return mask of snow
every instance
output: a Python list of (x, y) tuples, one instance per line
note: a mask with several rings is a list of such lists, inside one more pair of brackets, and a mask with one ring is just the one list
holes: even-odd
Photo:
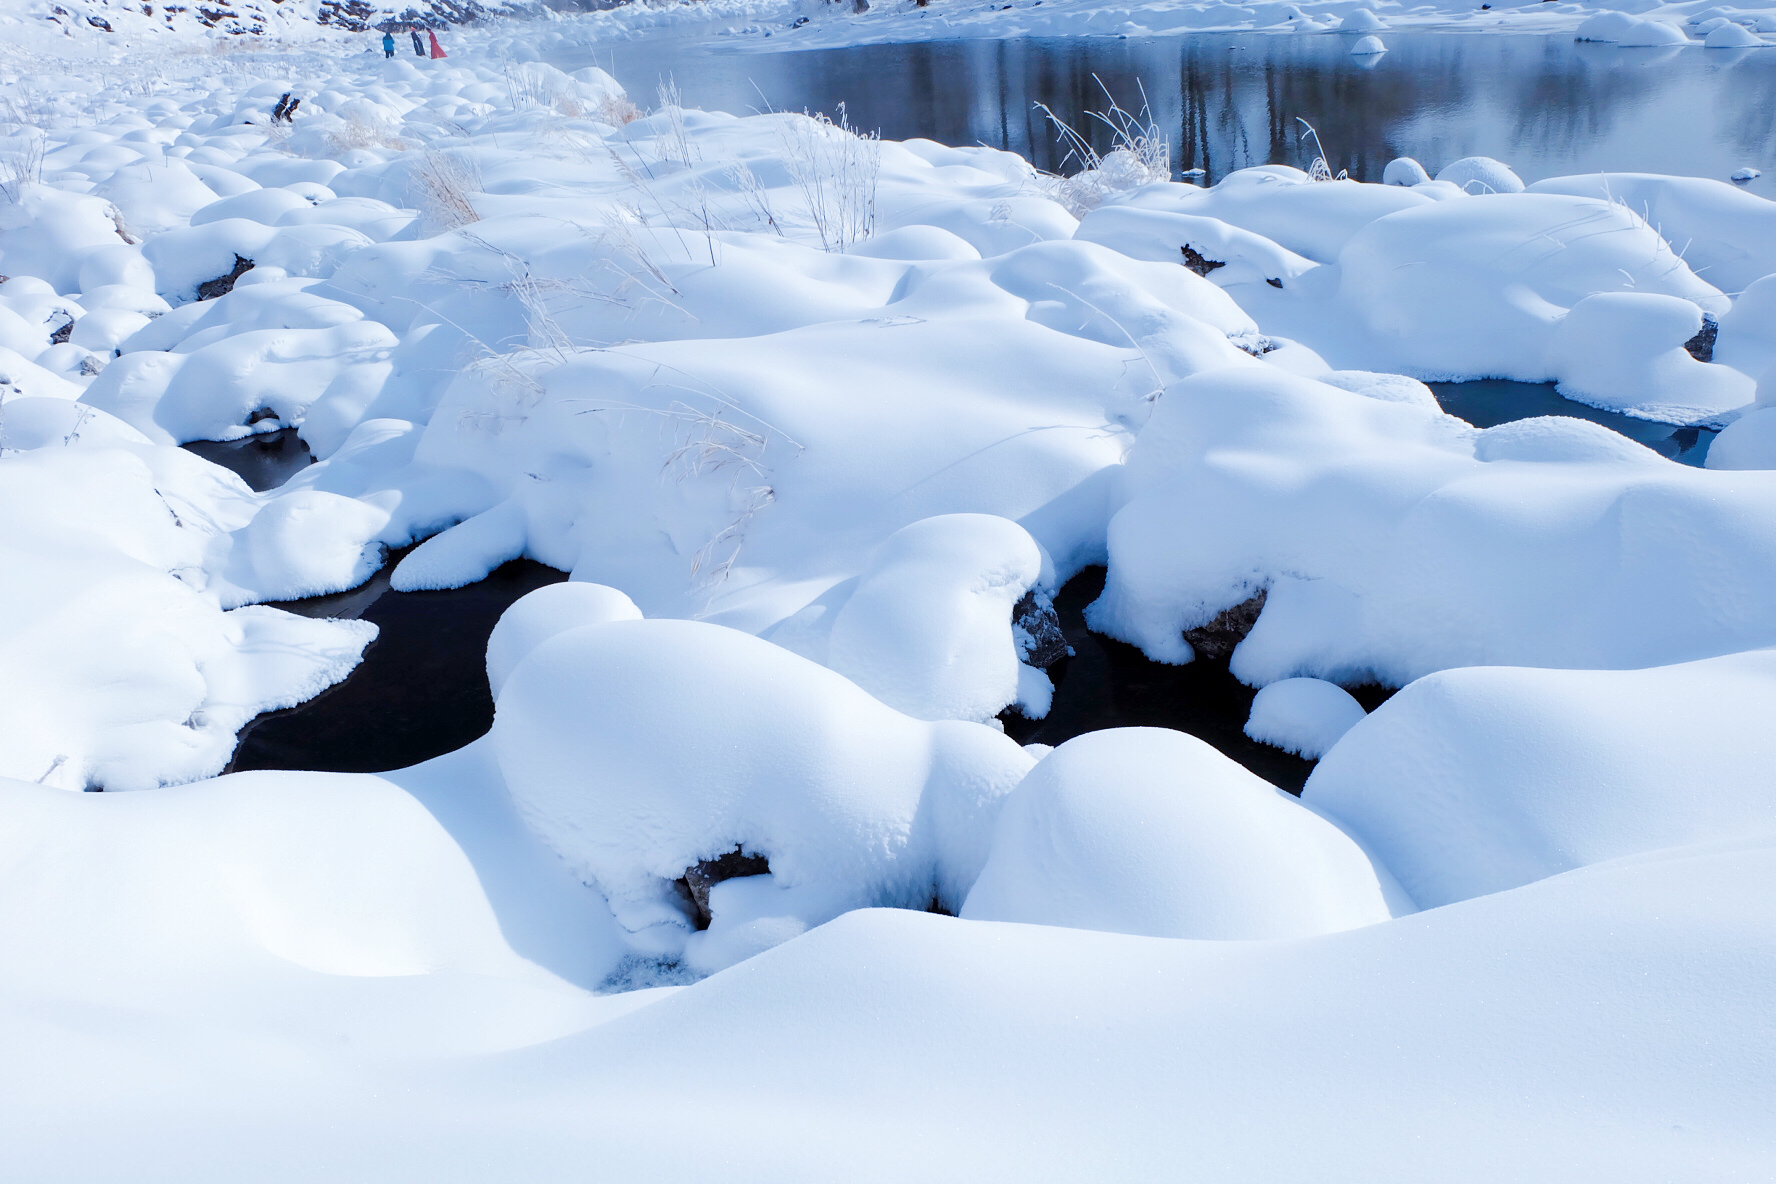
[(1768, 714), (1776, 691), (1776, 653), (1757, 651), (1683, 664), (1622, 672), (1483, 667), (1440, 672), (1411, 684), (1350, 731), (1315, 769), (1302, 800), (1336, 819), (1394, 873), (1413, 900), (1427, 908), (1527, 884), (1570, 869), (1674, 847), (1767, 834), (1776, 829), (1776, 806), (1765, 772), (1772, 755), (1768, 731), (1756, 722)]
[(1175, 938), (1240, 939), (1300, 938), (1386, 921), (1390, 915), (1376, 871), (1361, 850), (1339, 830), (1195, 737), (1165, 729), (1139, 728), (1096, 731), (1059, 745), (1013, 790), (1001, 811), (990, 854), (960, 913), (965, 920), (1018, 922)]
[[(542, 642), (510, 672), (500, 694), (492, 737), (501, 772), (525, 821), (578, 872), (603, 891), (618, 921), (652, 952), (716, 969), (735, 948), (729, 928), (759, 928), (766, 920), (776, 941), (824, 922), (848, 909), (875, 906), (923, 908), (935, 900), (954, 911), (981, 870), (999, 801), (1035, 762), (1014, 743), (989, 727), (956, 721), (927, 723), (902, 715), (831, 670), (737, 630), (688, 621), (620, 620), (570, 629)], [(731, 917), (720, 911), (699, 948), (684, 949), (690, 926), (671, 884), (696, 864), (738, 848), (768, 859), (773, 892), (761, 918), (757, 903)]]
[(1625, 668), (1675, 662), (1776, 644), (1766, 589), (1776, 575), (1776, 535), (1764, 473), (1716, 473), (1674, 464), (1598, 425), (1550, 416), (1478, 431), (1419, 402), (1385, 401), (1265, 367), (1195, 376), (1169, 388), (1130, 454), (1123, 483), (1126, 501), (1108, 526), (1109, 579), (1087, 622), (1165, 662), (1188, 661), (1193, 655), (1181, 634), (1267, 588), (1268, 600), (1254, 630), (1233, 653), (1233, 672), (1252, 686), (1303, 675), (1352, 684), (1372, 680), (1399, 687), (1439, 669), (1477, 665)]
[[(995, 149), (878, 140), (814, 116), (636, 109), (608, 73), (546, 66), (538, 50), (660, 36), (745, 50), (917, 39), (1297, 28), (1358, 53), (1381, 31), (1477, 20), (1470, 6), (1222, 4), (818, 7), (790, 39), (800, 0), (709, 0), (444, 29), (450, 58), (384, 61), (310, 0), (224, 14), (7, 0), (0, 242), (0, 984), (0, 1133), (17, 1179), (540, 1179), (770, 1172), (786, 1179), (1135, 1179), (1161, 1164), (1199, 1179), (1501, 1180), (1531, 1161), (1561, 1176), (1754, 1178), (1771, 1162), (1768, 896), (1776, 882), (1767, 721), (1776, 680), (1776, 225), (1763, 198), (1719, 181), (1618, 172), (1522, 183), (1505, 160), (1392, 161), (1378, 185), (1269, 165), (1185, 185), (1127, 146), (1062, 179)], [(376, 774), (224, 773), (243, 725), (347, 678), (377, 629), (269, 606), (385, 581), (396, 592), (462, 587), (521, 557), (572, 575), (512, 604), (486, 643), (491, 734), (426, 765)], [(1256, 689), (1246, 734), (1319, 763), (1298, 801), (1183, 732), (1133, 727), (1022, 748), (995, 717), (1039, 718), (1081, 686), (1025, 665), (1013, 613), (1096, 563), (1108, 571), (1087, 623), (1165, 663), (1198, 660), (1185, 633), (1265, 593), (1230, 671)], [(1481, 430), (1443, 413), (1425, 381), (1504, 377), (1670, 425), (1720, 426), (1705, 469), (1678, 465), (1594, 422), (1547, 416)], [(1499, 9), (1491, 26), (1652, 46), (1757, 44), (1768, 14), (1630, 1)], [(290, 429), (320, 459), (264, 493), (178, 445)], [(708, 886), (709, 865), (737, 852), (767, 861)], [(1401, 688), (1370, 716), (1344, 687)], [(293, 127), (268, 122), (284, 92), (303, 101)]]
[(1255, 697), (1245, 731), (1249, 737), (1311, 760), (1319, 760), (1346, 733), (1365, 716), (1364, 710), (1354, 697), (1336, 684), (1314, 678), (1287, 678), (1265, 685)]

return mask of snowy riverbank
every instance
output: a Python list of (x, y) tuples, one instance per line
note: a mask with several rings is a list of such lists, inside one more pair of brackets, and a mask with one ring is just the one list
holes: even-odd
[[(0, 813), (0, 1138), (15, 1180), (772, 1178), (1111, 1179), (1180, 1167), (1196, 1179), (1756, 1178), (1769, 1164), (1776, 828), (1768, 718), (1776, 705), (1776, 206), (1721, 181), (1618, 173), (1522, 183), (1495, 160), (1401, 162), (1377, 185), (1268, 165), (1202, 188), (1171, 181), (1139, 142), (1064, 181), (994, 149), (874, 140), (820, 118), (639, 108), (608, 75), (521, 61), (512, 26), (453, 34), (449, 60), (385, 59), (354, 42), (38, 62), (0, 90)], [(456, 588), (521, 555), (572, 574), (509, 609), (488, 643), (493, 730), (460, 752), (386, 775), (223, 771), (242, 723), (346, 678), (376, 630), (266, 605), (354, 588), (403, 548), (394, 588)], [(1124, 728), (1022, 749), (996, 717), (1046, 712), (1060, 655), (1048, 598), (1085, 565), (1109, 567), (1091, 625), (1174, 664), (1229, 645), (1262, 741), (1323, 759), (1298, 800), (1181, 732)], [(1723, 427), (1704, 468), (1682, 467), (1599, 425), (1548, 416), (1481, 430), (1444, 413), (1420, 379), (1516, 378), (1653, 421)], [(296, 427), (318, 462), (264, 493), (178, 445)], [(548, 25), (605, 30), (674, 13), (629, 10)], [(1371, 715), (1335, 684), (1404, 687)]]

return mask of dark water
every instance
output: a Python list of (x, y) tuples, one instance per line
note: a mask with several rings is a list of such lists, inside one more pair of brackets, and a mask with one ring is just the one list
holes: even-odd
[[(1058, 744), (1089, 731), (1128, 726), (1166, 727), (1190, 733), (1279, 787), (1298, 794), (1315, 764), (1247, 738), (1243, 731), (1256, 691), (1235, 679), (1225, 662), (1200, 659), (1179, 667), (1152, 662), (1135, 647), (1091, 632), (1085, 625), (1083, 611), (1104, 590), (1105, 568), (1090, 567), (1073, 577), (1055, 598), (1055, 606), (1074, 656), (1048, 669), (1056, 689), (1050, 712), (1043, 720), (1030, 721), (1010, 710), (1001, 717), (1008, 735), (1020, 743)], [(1392, 690), (1368, 685), (1351, 691), (1371, 711), (1392, 694)]]
[(1634, 418), (1574, 402), (1557, 395), (1554, 384), (1533, 384), (1501, 380), (1484, 380), (1460, 383), (1428, 383), (1444, 410), (1482, 429), (1536, 416), (1567, 416), (1596, 422), (1639, 442), (1666, 457), (1680, 463), (1700, 467), (1704, 464), (1710, 444), (1718, 432), (1707, 428), (1683, 427)]
[[(1602, 170), (1666, 172), (1723, 179), (1743, 165), (1776, 172), (1776, 51), (1704, 50), (1698, 46), (1637, 49), (1574, 41), (1570, 34), (1382, 33), (1390, 51), (1378, 59), (1353, 58), (1350, 34), (1215, 34), (1126, 40), (1108, 37), (934, 42), (789, 52), (793, 39), (753, 42), (779, 52), (712, 52), (657, 42), (552, 51), (550, 61), (567, 70), (595, 64), (609, 68), (639, 102), (651, 106), (659, 80), (674, 78), (687, 105), (742, 114), (768, 109), (832, 111), (843, 101), (854, 125), (897, 139), (926, 137), (953, 145), (985, 144), (1018, 152), (1049, 171), (1071, 171), (1037, 102), (1045, 103), (1102, 150), (1110, 145), (1110, 131), (1087, 113), (1106, 109), (1105, 88), (1127, 109), (1140, 109), (1143, 95), (1179, 169), (1203, 168), (1210, 182), (1235, 169), (1263, 163), (1310, 164), (1297, 118), (1316, 125), (1332, 168), (1372, 181), (1395, 156), (1414, 156), (1434, 172), (1452, 159), (1480, 153), (1506, 161), (1527, 181)], [(1750, 182), (1751, 191), (1776, 196), (1776, 183), (1769, 177)]]
[(566, 574), (527, 559), (507, 563), (473, 586), (448, 591), (398, 592), (388, 590), (388, 574), (398, 556), (362, 588), (332, 596), (273, 605), (312, 617), (359, 618), (376, 623), (381, 631), (360, 665), (346, 680), (296, 708), (261, 715), (243, 731), (230, 771), (261, 769), (303, 769), (344, 772), (378, 772), (408, 766), (454, 750), (483, 735), (491, 725), (494, 710), (483, 664), (487, 639), (499, 617), (512, 602), (534, 589), (566, 579)]
[(260, 434), (229, 442), (195, 441), (183, 445), (186, 449), (241, 476), (252, 489), (261, 492), (277, 488), (315, 460), (295, 428), (286, 428), (275, 432)]

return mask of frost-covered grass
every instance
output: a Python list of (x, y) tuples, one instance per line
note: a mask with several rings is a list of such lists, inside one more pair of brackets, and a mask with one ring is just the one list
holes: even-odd
[[(1766, 720), (1776, 708), (1776, 417), (1776, 206), (1717, 181), (1623, 174), (1522, 183), (1498, 160), (1399, 162), (1377, 186), (1274, 164), (1201, 188), (1168, 179), (1160, 128), (1107, 103), (1118, 147), (1049, 178), (1007, 152), (879, 139), (838, 113), (735, 116), (686, 109), (670, 83), (647, 114), (606, 74), (518, 61), (509, 28), (455, 35), (443, 62), (296, 47), (43, 62), (5, 84), (8, 193), (0, 206), (0, 868), (0, 1143), (17, 1180), (583, 1179), (734, 1175), (797, 1179), (1754, 1178), (1770, 1161), (1773, 815)], [(435, 762), (377, 775), (220, 772), (246, 719), (311, 697), (352, 670), (374, 630), (266, 606), (354, 587), (411, 544), (389, 580), (398, 589), (459, 587), (522, 555), (572, 573), (509, 609), (487, 646), (491, 734)], [(1031, 645), (1051, 593), (1091, 563), (1109, 566), (1092, 625), (1170, 663), (1196, 659), (1186, 632), (1248, 614), (1231, 669), (1257, 687), (1249, 734), (1323, 760), (1298, 801), (1181, 733), (1123, 728), (1023, 750), (995, 716), (1046, 712), (1055, 688)], [(1645, 418), (1724, 425), (1708, 469), (1683, 468), (1600, 426), (1552, 417), (1479, 430), (1442, 412), (1420, 378), (1535, 380)], [(321, 461), (263, 494), (177, 445), (294, 426)], [(588, 16), (577, 28), (671, 26), (680, 10)], [(1373, 681), (1405, 688), (1368, 716), (1341, 687)], [(293, 127), (268, 122), (284, 91), (303, 101)]]

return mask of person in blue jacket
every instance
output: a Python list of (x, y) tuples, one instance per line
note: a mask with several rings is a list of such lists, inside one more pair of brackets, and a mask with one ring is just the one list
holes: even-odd
[(393, 58), (395, 50), (395, 42), (391, 32), (385, 30), (382, 40), (382, 44), (385, 54), (385, 58)]

